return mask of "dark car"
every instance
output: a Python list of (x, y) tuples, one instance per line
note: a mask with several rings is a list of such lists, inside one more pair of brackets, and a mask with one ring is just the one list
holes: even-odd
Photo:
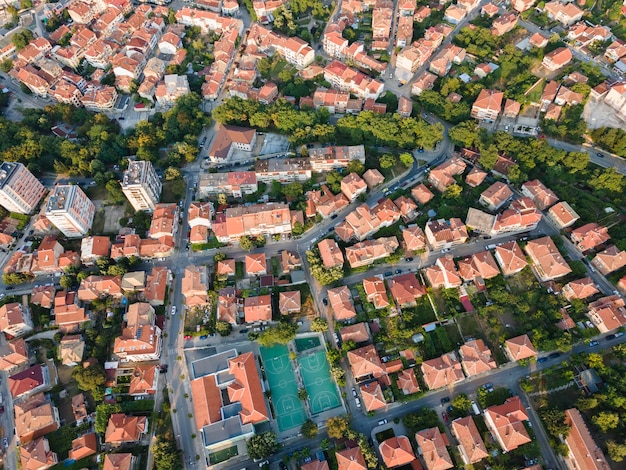
[(597, 157), (602, 158), (604, 158), (604, 155), (601, 153), (597, 153), (597, 155), (596, 153)]
[(323, 300), (323, 305), (326, 306), (328, 305), (328, 300), (329, 299), (325, 298)]
[(401, 269), (397, 269), (395, 272), (395, 274), (399, 274), (403, 271)]
[(387, 277), (389, 277), (393, 275), (393, 272), (391, 271), (387, 271), (389, 272), (385, 272), (384, 276)]
[(548, 359), (548, 357), (542, 357), (538, 359), (537, 360), (538, 363), (543, 363), (547, 361)]
[(6, 287), (6, 290), (14, 290), (14, 287), (13, 286), (10, 286)]
[(616, 335), (614, 334), (610, 334), (608, 335), (604, 338), (608, 341), (612, 340), (616, 338)]
[(550, 356), (547, 356), (551, 359), (554, 359), (560, 357), (561, 355), (562, 354), (558, 352), (554, 352), (548, 355)]
[(242, 334), (248, 333), (248, 330), (247, 329), (243, 329), (238, 332)]
[(0, 405), (0, 413), (4, 413), (5, 411), (5, 407), (2, 405)]
[(425, 152), (423, 147), (421, 147), (418, 149), (418, 153), (423, 153)]
[(333, 220), (337, 218), (338, 216), (337, 214), (333, 214), (331, 217), (332, 220), (333, 218)]
[(405, 258), (406, 263), (407, 262), (409, 262), (413, 261), (414, 258), (412, 257), (409, 257)]
[(451, 401), (450, 397), (445, 397), (441, 399), (441, 403), (443, 404), (448, 403)]

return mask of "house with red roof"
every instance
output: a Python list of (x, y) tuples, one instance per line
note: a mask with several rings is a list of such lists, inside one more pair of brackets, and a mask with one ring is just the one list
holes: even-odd
[(21, 467), (24, 470), (44, 470), (52, 467), (58, 464), (58, 457), (56, 453), (51, 450), (48, 439), (44, 437), (41, 437), (32, 441), (23, 443), (19, 446), (19, 450)]
[(245, 268), (247, 276), (261, 276), (267, 274), (267, 261), (265, 253), (258, 253), (256, 254), (247, 254), (245, 258)]
[(49, 370), (47, 365), (43, 365), (37, 364), (13, 375), (8, 377), (8, 388), (14, 400), (27, 397), (46, 390), (52, 387)]
[(402, 236), (404, 241), (404, 245), (405, 251), (411, 251), (415, 253), (421, 253), (427, 250), (426, 240), (425, 235), (423, 231), (417, 224), (412, 224), (402, 230)]
[(517, 361), (534, 357), (536, 358), (538, 354), (529, 337), (525, 334), (506, 340), (504, 347), (507, 354), (511, 361)]
[(561, 294), (568, 300), (579, 299), (583, 300), (592, 296), (599, 292), (592, 278), (586, 277), (581, 279), (569, 282), (562, 287)]
[(389, 306), (390, 304), (385, 285), (384, 279), (380, 276), (374, 276), (363, 279), (363, 287), (365, 291), (367, 301), (372, 303), (376, 309), (381, 309)]
[(586, 315), (602, 334), (616, 329), (622, 326), (626, 325), (626, 305), (623, 298), (618, 295), (611, 295), (599, 299), (589, 304), (589, 309)]
[(433, 427), (422, 430), (416, 433), (415, 437), (418, 448), (424, 462), (427, 470), (446, 470), (454, 467), (452, 459), (446, 447), (450, 445), (446, 434), (440, 432), (437, 427)]
[(495, 258), (500, 266), (501, 269), (504, 276), (509, 276), (519, 272), (527, 266), (526, 259), (522, 250), (519, 246), (516, 241), (512, 241), (503, 244), (496, 247), (495, 252)]
[(328, 295), (329, 303), (334, 315), (334, 318), (338, 321), (349, 321), (357, 316), (350, 291), (347, 286), (342, 286), (328, 290)]
[(248, 297), (244, 299), (244, 317), (246, 323), (252, 323), (262, 321), (270, 321), (272, 318), (272, 308), (271, 295), (267, 294), (253, 297)]
[(592, 259), (591, 263), (598, 271), (604, 275), (607, 275), (620, 269), (626, 266), (626, 251), (619, 250), (614, 244), (603, 251), (599, 253)]
[(608, 228), (600, 225), (594, 222), (592, 222), (577, 228), (570, 232), (570, 239), (581, 253), (584, 253), (594, 249), (606, 243), (611, 238), (608, 232)]
[(409, 440), (406, 436), (397, 436), (384, 440), (379, 446), (379, 451), (384, 463), (387, 468), (394, 468), (408, 464), (415, 460), (415, 456)]
[(397, 276), (395, 276), (389, 280), (389, 288), (392, 297), (397, 306), (401, 308), (406, 307), (411, 307), (416, 305), (417, 299), (426, 294), (426, 288), (420, 283), (415, 274), (410, 272)]
[(86, 458), (97, 453), (98, 449), (97, 437), (95, 433), (89, 433), (81, 436), (73, 440), (71, 444), (72, 446), (69, 452), (69, 458), (76, 461)]
[(611, 467), (605, 455), (600, 446), (594, 440), (582, 415), (578, 409), (574, 408), (565, 410), (565, 424), (571, 428), (565, 440), (565, 444), (569, 451), (565, 459), (567, 467), (573, 469), (596, 470), (609, 470)]
[(336, 452), (337, 463), (338, 465), (338, 470), (367, 470), (367, 466), (366, 464), (360, 447), (357, 446), (352, 448), (347, 448), (343, 450)]
[(294, 291), (282, 292), (279, 293), (279, 312), (283, 315), (287, 315), (295, 313), (299, 313), (301, 309), (301, 292), (298, 290)]
[(339, 334), (343, 342), (352, 341), (356, 344), (364, 343), (370, 341), (371, 337), (370, 330), (366, 322), (362, 322), (343, 327), (339, 330)]
[(532, 261), (534, 270), (539, 280), (543, 282), (557, 279), (571, 273), (571, 269), (550, 237), (546, 236), (538, 239), (528, 241), (525, 250)]
[(497, 368), (497, 365), (492, 355), (491, 350), (487, 347), (482, 339), (476, 339), (465, 342), (459, 349), (459, 355), (461, 359), (461, 364), (464, 372), (467, 377), (471, 377)]
[(409, 368), (401, 371), (398, 375), (396, 382), (398, 389), (405, 395), (410, 395), (416, 393), (420, 391), (420, 387), (416, 376), (414, 368)]
[(504, 404), (490, 407), (486, 409), (484, 415), (485, 423), (504, 452), (509, 452), (524, 444), (532, 442), (524, 426), (523, 422), (529, 420), (525, 408), (518, 396), (514, 396), (506, 400)]
[(361, 397), (366, 411), (369, 412), (380, 410), (387, 410), (387, 403), (380, 384), (377, 380), (360, 386)]
[(548, 217), (559, 229), (563, 229), (568, 227), (574, 224), (580, 217), (571, 207), (565, 200), (554, 205), (548, 209)]
[(105, 443), (117, 446), (129, 443), (135, 443), (141, 440), (148, 430), (148, 418), (144, 416), (131, 416), (121, 413), (115, 413), (110, 416), (105, 434)]
[(434, 194), (422, 183), (421, 183), (415, 187), (411, 190), (411, 194), (414, 199), (419, 203), (423, 205), (427, 204), (433, 197), (434, 199)]
[(471, 415), (466, 417), (455, 419), (451, 424), (451, 432), (459, 443), (458, 449), (464, 464), (467, 465), (475, 464), (485, 458), (489, 457), (489, 453)]
[(443, 355), (437, 358), (425, 361), (421, 364), (421, 370), (426, 384), (430, 390), (432, 390), (451, 385), (464, 379), (465, 377), (463, 373), (461, 364), (458, 360), (454, 351)]

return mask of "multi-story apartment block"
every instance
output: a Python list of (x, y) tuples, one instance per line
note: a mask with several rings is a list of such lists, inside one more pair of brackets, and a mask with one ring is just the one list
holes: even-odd
[(130, 161), (128, 168), (124, 173), (121, 185), (124, 194), (136, 211), (144, 210), (153, 211), (159, 200), (162, 188), (162, 184), (151, 162), (149, 161)]
[(312, 170), (318, 172), (330, 171), (339, 168), (344, 168), (353, 160), (358, 160), (363, 164), (365, 161), (365, 150), (363, 145), (347, 146), (313, 148), (309, 149), (309, 157)]
[(23, 164), (15, 162), (3, 162), (0, 166), (0, 204), (6, 209), (10, 211), (25, 214), (31, 213), (37, 206), (44, 194), (45, 188), (41, 183)]
[(53, 189), (49, 197), (46, 206), (45, 215), (67, 238), (84, 236), (91, 228), (95, 212), (95, 206), (92, 201), (88, 198), (78, 185), (56, 185)]
[(222, 194), (229, 196), (241, 198), (244, 195), (253, 194), (258, 190), (257, 177), (255, 173), (251, 171), (245, 171), (241, 172), (215, 173), (201, 174), (198, 186), (198, 193), (197, 198), (204, 199), (211, 195)]
[(306, 158), (291, 158), (289, 159), (274, 159), (257, 161), (255, 164), (256, 177), (258, 181), (269, 183), (275, 180), (284, 183), (296, 181), (304, 182), (309, 180), (312, 174), (310, 161)]
[(235, 207), (227, 209), (223, 214), (217, 214), (213, 227), (214, 233), (219, 241), (225, 243), (238, 241), (243, 236), (271, 235), (291, 233), (292, 227), (292, 212), (298, 211), (290, 211), (288, 205), (281, 203), (272, 203), (270, 204), (261, 204), (245, 207)]
[(272, 51), (284, 57), (287, 62), (301, 69), (306, 67), (314, 61), (315, 57), (314, 51), (308, 43), (297, 37), (286, 37), (276, 33), (263, 26), (258, 23), (254, 23), (250, 29), (247, 40), (247, 45), (255, 45), (263, 52), (268, 52)]
[(371, 78), (362, 73), (336, 60), (335, 60), (324, 68), (324, 79), (333, 85), (332, 86), (342, 91), (346, 91), (352, 93), (362, 99), (370, 98), (377, 99), (382, 93), (384, 89), (384, 84), (377, 80)]

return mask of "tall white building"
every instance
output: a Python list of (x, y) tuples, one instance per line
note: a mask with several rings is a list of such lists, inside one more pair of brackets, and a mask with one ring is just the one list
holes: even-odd
[(9, 211), (24, 214), (32, 213), (45, 193), (45, 189), (41, 182), (21, 163), (13, 162), (3, 162), (0, 166), (0, 204)]
[(80, 237), (86, 235), (91, 228), (95, 212), (95, 206), (78, 185), (56, 185), (50, 195), (47, 202), (45, 215), (66, 237)]
[(130, 161), (128, 169), (124, 172), (122, 184), (122, 191), (136, 211), (144, 210), (153, 211), (160, 198), (162, 188), (162, 184), (151, 162), (147, 161)]

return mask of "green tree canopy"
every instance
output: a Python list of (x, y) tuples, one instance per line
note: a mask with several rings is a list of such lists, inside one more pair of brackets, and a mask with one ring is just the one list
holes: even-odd
[(327, 419), (326, 424), (327, 431), (330, 438), (337, 439), (341, 439), (345, 437), (348, 430), (350, 422), (347, 416), (335, 416)]
[(316, 424), (312, 421), (310, 419), (306, 421), (305, 422), (301, 428), (301, 432), (304, 437), (308, 439), (311, 439), (318, 435), (318, 428)]
[(312, 320), (310, 328), (311, 328), (311, 331), (318, 332), (324, 332), (328, 330), (328, 322), (325, 318), (319, 317), (317, 317)]
[(100, 364), (93, 364), (86, 368), (78, 367), (74, 368), (72, 375), (75, 380), (77, 381), (79, 389), (90, 393), (95, 401), (101, 401), (104, 397), (104, 386), (106, 379), (106, 375), (104, 370)]
[(259, 335), (258, 340), (259, 345), (266, 347), (272, 346), (276, 344), (285, 344), (294, 339), (298, 328), (296, 324), (288, 323), (283, 321), (274, 326), (269, 327)]
[(265, 432), (252, 436), (247, 442), (247, 448), (249, 457), (256, 460), (266, 458), (277, 452), (280, 447), (278, 443), (276, 434), (272, 432)]

